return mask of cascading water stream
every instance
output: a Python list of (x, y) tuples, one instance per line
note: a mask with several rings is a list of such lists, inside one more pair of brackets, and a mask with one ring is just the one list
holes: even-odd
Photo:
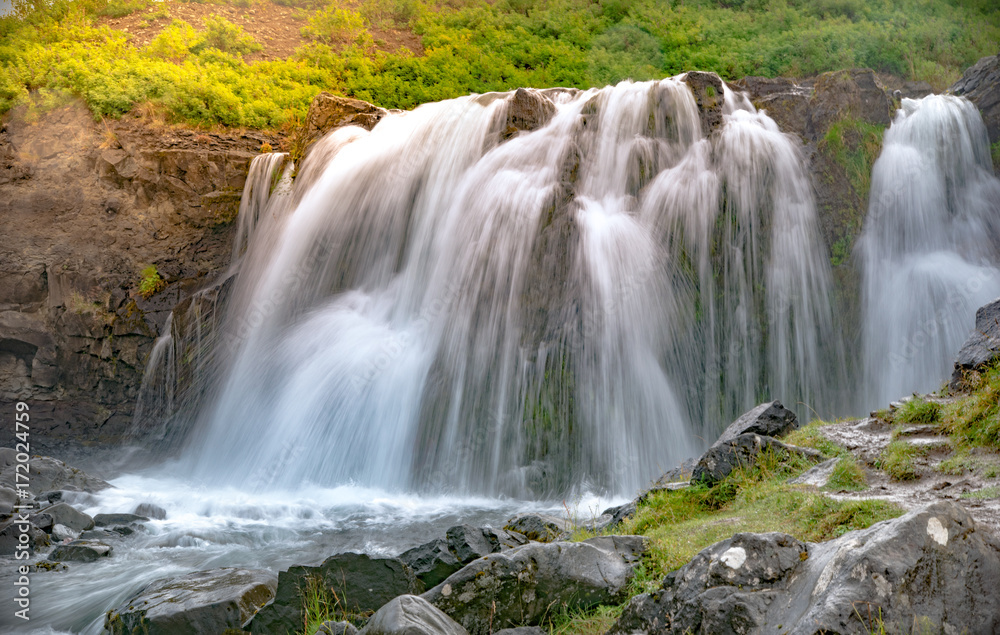
[(829, 407), (837, 380), (819, 370), (840, 351), (831, 324), (829, 267), (817, 235), (812, 193), (797, 145), (741, 97), (725, 91), (723, 126), (716, 131), (703, 130), (693, 94), (681, 77), (583, 92), (549, 91), (531, 97), (554, 112), (548, 124), (506, 139), (502, 130), (514, 94), (475, 96), (425, 106), (383, 119), (370, 133), (356, 128), (339, 129), (314, 147), (280, 213), (268, 210), (240, 264), (213, 359), (220, 381), (201, 402), (198, 423), (182, 460), (195, 478), (262, 489), (351, 482), (392, 490), (447, 491), (537, 497), (581, 489), (628, 494), (702, 447), (725, 421), (765, 397)]
[(885, 137), (882, 152), (873, 169), (869, 210), (858, 246), (863, 272), (864, 329), (863, 336), (864, 379), (862, 407), (866, 410), (881, 407), (909, 393), (936, 391), (950, 374), (954, 358), (973, 327), (976, 308), (1000, 296), (1000, 181), (993, 175), (986, 129), (976, 108), (965, 99), (934, 95), (918, 100), (905, 99)]

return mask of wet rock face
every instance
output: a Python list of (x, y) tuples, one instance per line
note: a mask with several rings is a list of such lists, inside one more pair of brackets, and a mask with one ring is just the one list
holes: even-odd
[(48, 560), (54, 562), (93, 562), (102, 558), (111, 557), (113, 550), (111, 546), (99, 541), (91, 540), (74, 540), (69, 543), (56, 546), (48, 556)]
[(692, 561), (666, 577), (660, 591), (634, 597), (610, 633), (679, 633), (694, 632), (762, 634), (780, 631), (794, 633), (836, 632), (840, 633), (871, 632), (867, 615), (881, 616), (887, 632), (952, 632), (993, 633), (1000, 627), (1000, 597), (994, 592), (1000, 581), (1000, 554), (995, 536), (978, 531), (973, 520), (960, 505), (945, 501), (822, 544), (804, 544), (785, 534), (737, 534), (702, 551)]
[(951, 385), (953, 389), (961, 389), (963, 385), (963, 376), (966, 371), (978, 369), (1000, 357), (1000, 298), (979, 308), (976, 313), (976, 320), (975, 329), (960, 350), (955, 361)]
[(505, 140), (520, 131), (531, 131), (542, 127), (549, 122), (556, 111), (555, 104), (541, 92), (533, 89), (518, 88), (507, 100), (505, 115), (505, 120), (501, 135)]
[(191, 633), (221, 633), (227, 629), (240, 629), (259, 607), (273, 597), (276, 584), (276, 576), (269, 571), (229, 568), (198, 572), (178, 578), (154, 582), (134, 595), (106, 615), (105, 628), (113, 635), (122, 635), (141, 632), (150, 635), (179, 635)]
[(845, 116), (850, 116), (872, 124), (888, 126), (891, 121), (895, 108), (887, 92), (874, 72), (868, 69), (853, 69), (822, 74), (816, 79), (810, 104), (808, 131), (813, 139), (821, 138), (833, 123)]
[[(115, 441), (128, 425), (148, 352), (172, 306), (229, 264), (233, 220), (250, 162), (265, 141), (277, 145), (277, 137), (252, 132), (223, 134), (160, 128), (132, 115), (98, 125), (83, 106), (71, 105), (43, 115), (38, 124), (28, 124), (17, 108), (9, 114), (0, 134), (0, 220), (5, 235), (0, 248), (0, 408), (13, 413), (13, 401), (27, 400), (31, 406), (32, 449), (49, 452), (80, 441)], [(143, 268), (153, 264), (168, 287), (147, 300), (135, 294)], [(0, 430), (0, 444), (13, 445), (13, 425)]]
[(714, 445), (734, 439), (740, 435), (750, 433), (778, 438), (786, 435), (799, 427), (795, 413), (787, 409), (778, 400), (759, 405), (742, 415), (726, 428)]
[(991, 144), (1000, 141), (1000, 55), (981, 58), (975, 65), (965, 71), (962, 77), (949, 89), (951, 93), (965, 97), (978, 107), (985, 122)]
[(692, 90), (700, 113), (702, 132), (708, 136), (722, 125), (722, 110), (724, 103), (724, 90), (722, 81), (717, 74), (698, 71), (692, 71), (685, 74), (684, 80)]
[(608, 536), (595, 538), (579, 543), (533, 543), (507, 551), (490, 555), (474, 561), (422, 596), (426, 600), (443, 611), (474, 635), (483, 635), (510, 627), (537, 625), (555, 606), (566, 606), (570, 611), (621, 600), (632, 574), (632, 568), (646, 548), (645, 539), (640, 536)]
[(304, 618), (301, 592), (311, 579), (334, 591), (342, 601), (341, 609), (349, 613), (364, 614), (377, 610), (391, 600), (401, 595), (418, 593), (423, 590), (421, 582), (416, 577), (412, 569), (396, 558), (373, 558), (365, 554), (345, 553), (332, 556), (318, 566), (294, 566), (279, 574), (276, 593), (273, 601), (262, 608), (247, 627), (251, 633), (280, 635), (300, 629)]

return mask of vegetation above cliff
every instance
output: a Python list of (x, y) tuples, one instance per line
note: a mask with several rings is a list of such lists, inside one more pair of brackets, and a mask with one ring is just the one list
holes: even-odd
[[(926, 80), (940, 90), (958, 77), (963, 68), (995, 50), (1000, 34), (1000, 12), (991, 0), (506, 0), (333, 0), (274, 0), (288, 8), (290, 24), (277, 25), (294, 36), (287, 55), (257, 56), (264, 45), (236, 23), (221, 17), (201, 20), (200, 29), (171, 15), (186, 4), (148, 0), (16, 0), (16, 14), (0, 20), (0, 111), (29, 100), (29, 91), (39, 91), (32, 103), (45, 106), (71, 95), (82, 97), (97, 117), (117, 117), (139, 105), (171, 121), (206, 126), (277, 128), (302, 120), (310, 98), (324, 88), (388, 107), (406, 108), (429, 101), (520, 86), (597, 86), (627, 78), (639, 80), (667, 76), (689, 69), (713, 70), (729, 80), (747, 75), (802, 76), (839, 68), (863, 66), (909, 79)], [(249, 23), (274, 19), (271, 0), (212, 0)], [(113, 17), (137, 16), (131, 30), (112, 28)]]

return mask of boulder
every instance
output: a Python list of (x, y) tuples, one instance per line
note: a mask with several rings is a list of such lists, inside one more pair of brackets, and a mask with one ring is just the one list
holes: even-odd
[(636, 501), (631, 501), (621, 505), (608, 508), (603, 511), (599, 517), (583, 525), (587, 530), (598, 532), (609, 530), (617, 526), (630, 517), (634, 515), (637, 509), (636, 505)]
[(949, 90), (953, 94), (963, 96), (970, 100), (981, 111), (991, 144), (1000, 141), (1000, 55), (983, 57), (974, 65), (966, 70), (963, 75)]
[(736, 468), (753, 465), (760, 454), (766, 450), (785, 451), (802, 455), (817, 460), (823, 457), (818, 451), (785, 444), (771, 437), (750, 433), (738, 435), (735, 439), (724, 441), (713, 446), (702, 456), (694, 470), (691, 479), (692, 484), (714, 485), (725, 478)]
[(954, 389), (961, 389), (963, 385), (965, 372), (977, 369), (1000, 358), (1000, 298), (979, 308), (976, 313), (975, 329), (959, 351), (954, 364), (954, 371), (951, 384)]
[(625, 596), (634, 565), (646, 548), (645, 538), (640, 536), (604, 536), (577, 543), (563, 542), (533, 543), (484, 557), (474, 561), (422, 596), (459, 623), (473, 635), (485, 635), (495, 630), (512, 627), (536, 625), (547, 615), (559, 610), (583, 610), (597, 605), (621, 602)]
[(28, 533), (27, 544), (29, 553), (34, 553), (35, 551), (50, 545), (50, 539), (47, 533), (30, 523), (17, 522), (17, 516), (0, 524), (0, 556), (15, 555), (22, 533)]
[[(30, 477), (30, 487), (32, 491), (40, 492), (59, 489), (94, 493), (112, 486), (101, 479), (94, 477), (51, 457), (33, 456), (28, 461)], [(16, 489), (16, 451), (11, 448), (0, 448), (0, 484)]]
[(72, 541), (78, 539), (80, 536), (80, 532), (71, 529), (61, 524), (55, 524), (52, 528), (51, 535), (54, 540), (61, 542)]
[(369, 131), (390, 111), (361, 100), (337, 96), (326, 92), (321, 92), (312, 100), (307, 114), (305, 127), (306, 145), (310, 144), (330, 131), (344, 126), (353, 125), (359, 126)]
[(57, 562), (71, 561), (80, 562), (92, 562), (101, 558), (110, 557), (113, 550), (111, 546), (98, 541), (88, 540), (75, 540), (69, 543), (57, 545), (50, 553), (48, 557), (48, 561)]
[(411, 568), (396, 558), (374, 558), (364, 554), (344, 553), (332, 556), (317, 566), (297, 565), (279, 573), (277, 588), (274, 599), (260, 610), (246, 628), (252, 633), (282, 635), (289, 631), (300, 629), (304, 618), (301, 589), (305, 588), (309, 579), (320, 580), (325, 587), (334, 591), (341, 602), (341, 609), (349, 613), (368, 613), (376, 610), (397, 596), (422, 592), (423, 587)]
[(556, 108), (553, 102), (541, 92), (533, 89), (519, 88), (507, 98), (504, 113), (505, 120), (502, 126), (502, 137), (506, 139), (511, 137), (520, 131), (531, 131), (542, 127), (549, 122), (556, 112)]
[(12, 514), (14, 507), (19, 501), (18, 493), (13, 489), (8, 487), (0, 486), (0, 516)]
[(419, 596), (404, 595), (395, 598), (378, 610), (370, 619), (360, 633), (364, 635), (468, 635), (468, 631), (431, 603)]
[(463, 564), (449, 549), (448, 542), (440, 538), (408, 550), (400, 555), (399, 559), (411, 568), (416, 576), (428, 588), (433, 587), (461, 568)]
[(784, 534), (738, 534), (705, 549), (687, 564), (665, 577), (661, 590), (633, 597), (610, 634), (651, 633), (788, 634), (896, 632), (1000, 633), (1000, 550), (995, 536), (977, 530), (972, 517), (957, 503), (941, 502), (822, 544), (806, 544)]
[(448, 547), (462, 564), (466, 564), (480, 557), (507, 549), (516, 547), (528, 543), (528, 538), (516, 530), (483, 528), (465, 524), (452, 527), (446, 532)]
[(148, 517), (135, 514), (120, 513), (102, 514), (94, 515), (93, 519), (95, 526), (102, 527), (107, 526), (126, 525), (137, 522), (149, 521)]
[(32, 517), (33, 521), (40, 527), (48, 531), (56, 525), (62, 525), (76, 532), (80, 532), (93, 529), (95, 525), (94, 519), (82, 512), (65, 503), (57, 503), (46, 508), (40, 513)]
[(505, 530), (518, 533), (526, 537), (530, 540), (541, 542), (548, 542), (565, 539), (569, 536), (574, 528), (573, 523), (555, 516), (537, 513), (523, 513), (515, 516), (508, 520), (504, 528)]
[(761, 404), (740, 416), (724, 430), (714, 445), (718, 445), (724, 442), (734, 440), (740, 435), (750, 433), (777, 438), (784, 436), (799, 427), (795, 413), (787, 409), (778, 401), (773, 401)]
[(222, 568), (189, 574), (178, 578), (156, 581), (140, 590), (106, 615), (105, 628), (113, 635), (140, 633), (148, 635), (185, 635), (195, 633), (221, 633), (227, 629), (240, 629), (259, 607), (274, 596), (277, 581), (274, 573), (263, 570)]
[(158, 520), (164, 520), (167, 516), (166, 510), (159, 506), (149, 502), (140, 504), (133, 510), (133, 514), (138, 516), (145, 517), (145, 520), (153, 519)]

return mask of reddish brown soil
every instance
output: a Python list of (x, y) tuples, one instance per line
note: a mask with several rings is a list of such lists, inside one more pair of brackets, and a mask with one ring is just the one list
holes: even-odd
[[(200, 31), (206, 17), (216, 15), (240, 26), (263, 46), (263, 50), (244, 57), (248, 62), (288, 58), (309, 40), (301, 36), (301, 29), (306, 25), (310, 14), (304, 10), (278, 5), (266, 0), (262, 0), (247, 8), (206, 3), (158, 2), (148, 9), (119, 18), (102, 17), (99, 23), (128, 33), (134, 46), (142, 49), (174, 19), (184, 20)], [(424, 52), (419, 37), (410, 31), (405, 30), (372, 28), (368, 30), (374, 39), (378, 50), (392, 53), (404, 47), (418, 56)], [(168, 17), (150, 18), (166, 10)]]

